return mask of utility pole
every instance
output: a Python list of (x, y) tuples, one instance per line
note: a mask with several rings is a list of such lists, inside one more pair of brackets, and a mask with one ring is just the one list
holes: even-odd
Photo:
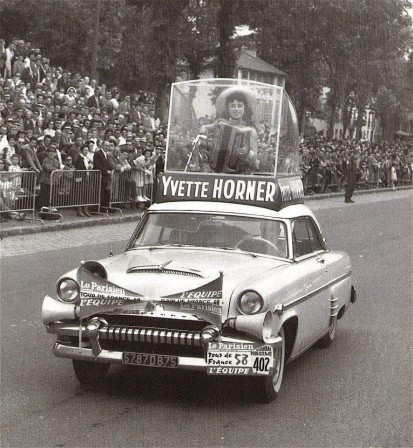
[(98, 48), (99, 40), (100, 18), (100, 12), (101, 0), (96, 0), (95, 16), (94, 27), (94, 32), (92, 48), (91, 61), (91, 79), (98, 81), (98, 71), (97, 66)]

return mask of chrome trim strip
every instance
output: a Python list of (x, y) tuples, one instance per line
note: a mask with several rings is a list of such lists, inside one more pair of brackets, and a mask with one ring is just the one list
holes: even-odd
[(160, 343), (165, 343), (166, 332), (165, 330), (161, 330), (160, 335)]
[(186, 345), (186, 334), (185, 332), (181, 332), (179, 335), (179, 341), (180, 345)]
[(179, 343), (179, 333), (178, 331), (174, 331), (173, 338), (173, 344), (178, 345)]
[(145, 339), (146, 329), (140, 329), (139, 332), (139, 338), (140, 342), (145, 342)]
[(153, 335), (153, 341), (154, 343), (158, 343), (159, 341), (159, 330), (154, 330)]
[(311, 298), (323, 290), (340, 281), (350, 276), (351, 276), (352, 271), (350, 271), (345, 274), (344, 274), (337, 278), (332, 280), (326, 284), (316, 290), (315, 290), (310, 293), (284, 304), (284, 309), (287, 309), (293, 306), (303, 302)]

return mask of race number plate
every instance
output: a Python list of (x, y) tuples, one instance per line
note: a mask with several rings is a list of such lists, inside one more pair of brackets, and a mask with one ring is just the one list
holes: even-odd
[(141, 353), (129, 352), (123, 352), (122, 357), (122, 363), (124, 364), (155, 367), (170, 368), (178, 368), (178, 357), (174, 356), (154, 354)]
[(208, 344), (207, 363), (207, 373), (213, 375), (267, 375), (271, 373), (271, 370), (274, 366), (274, 351), (272, 346), (262, 343), (241, 343), (219, 342), (213, 342)]

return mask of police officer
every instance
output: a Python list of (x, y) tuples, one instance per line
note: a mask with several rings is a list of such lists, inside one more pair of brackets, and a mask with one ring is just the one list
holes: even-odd
[(347, 183), (345, 193), (345, 203), (355, 203), (351, 198), (355, 189), (357, 181), (359, 168), (359, 160), (357, 156), (353, 154), (350, 158), (349, 162), (347, 164), (347, 168), (346, 172), (347, 178)]

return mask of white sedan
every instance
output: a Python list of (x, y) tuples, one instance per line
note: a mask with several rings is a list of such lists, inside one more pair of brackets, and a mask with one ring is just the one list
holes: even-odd
[(58, 335), (53, 351), (57, 357), (72, 358), (76, 376), (82, 384), (91, 385), (104, 379), (111, 364), (119, 363), (145, 368), (159, 368), (199, 370), (212, 375), (241, 375), (248, 377), (258, 401), (271, 402), (280, 391), (285, 363), (297, 357), (314, 344), (323, 347), (329, 346), (335, 335), (337, 322), (357, 296), (352, 282), (350, 258), (346, 253), (331, 251), (327, 248), (318, 223), (310, 209), (302, 204), (288, 206), (278, 211), (247, 205), (215, 202), (187, 202), (156, 203), (144, 214), (123, 254), (96, 261), (85, 262), (59, 279), (56, 297), (46, 296), (43, 303), (43, 320), (49, 333)]

